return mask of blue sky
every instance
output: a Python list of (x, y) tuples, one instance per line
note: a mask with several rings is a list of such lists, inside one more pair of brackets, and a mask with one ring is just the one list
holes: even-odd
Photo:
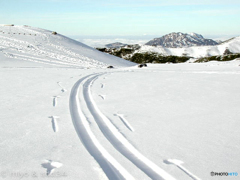
[(118, 35), (122, 36), (141, 35), (163, 35), (172, 32), (194, 32), (206, 35), (240, 35), (240, 0), (234, 0), (182, 0), (123, 0), (119, 1), (115, 0), (5, 0), (1, 0), (0, 3), (1, 10), (0, 15), (0, 24), (7, 24), (28, 25), (56, 31), (65, 35), (86, 35), (105, 36)]

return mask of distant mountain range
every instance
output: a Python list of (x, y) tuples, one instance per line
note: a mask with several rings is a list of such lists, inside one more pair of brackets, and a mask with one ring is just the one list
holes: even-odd
[(115, 43), (106, 44), (105, 46), (109, 48), (118, 48), (123, 47), (129, 44), (124, 44), (119, 42), (115, 42)]
[(195, 33), (190, 33), (190, 34), (178, 32), (176, 33), (174, 32), (163, 36), (159, 38), (156, 38), (146, 43), (145, 45), (156, 46), (160, 46), (168, 48), (179, 48), (184, 47), (199, 46), (203, 46), (216, 45), (219, 43), (211, 39), (205, 39), (202, 35)]
[(185, 56), (197, 58), (204, 57), (223, 55), (227, 48), (231, 53), (240, 53), (240, 37), (234, 37), (228, 40), (221, 42), (217, 42), (211, 39), (205, 39), (202, 35), (195, 33), (188, 33), (190, 34), (184, 33), (179, 32), (177, 33), (171, 33), (163, 36), (159, 38), (155, 38), (144, 45), (137, 45), (139, 44), (131, 45), (127, 45), (120, 43), (115, 43), (109, 44), (104, 48), (96, 48), (103, 52), (117, 56), (126, 59), (131, 59), (132, 56), (137, 53), (155, 52), (167, 56), (173, 55), (176, 56)]

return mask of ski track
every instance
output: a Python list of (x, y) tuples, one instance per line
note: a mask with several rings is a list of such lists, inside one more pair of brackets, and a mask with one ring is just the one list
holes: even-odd
[(74, 126), (77, 133), (82, 142), (88, 151), (95, 159), (101, 167), (104, 172), (109, 179), (120, 180), (126, 179), (129, 180), (133, 180), (134, 178), (113, 158), (99, 142), (91, 130), (87, 120), (81, 109), (79, 95), (79, 91), (83, 85), (82, 84), (83, 81), (91, 76), (92, 75), (90, 75), (83, 78), (76, 82), (72, 89), (70, 96), (70, 103), (69, 101), (70, 111), (71, 115)]
[[(89, 110), (94, 118), (100, 129), (104, 135), (115, 148), (117, 150), (134, 164), (153, 180), (175, 180), (175, 178), (174, 178), (143, 155), (131, 144), (129, 142), (115, 127), (111, 122), (98, 108), (95, 102), (94, 101), (90, 91), (92, 85), (94, 81), (98, 78), (99, 74), (98, 74), (91, 77), (84, 77), (88, 80), (83, 84), (83, 96)], [(76, 128), (76, 123), (78, 123), (77, 118), (79, 116), (83, 116), (82, 112), (80, 111), (77, 112), (75, 106), (71, 105), (71, 111), (76, 111), (71, 113), (75, 127), (80, 137), (81, 137), (81, 134), (82, 130), (77, 127)], [(71, 103), (72, 105), (75, 97), (71, 97)], [(73, 90), (77, 88), (75, 87), (74, 86)], [(80, 80), (81, 83), (84, 80)], [(82, 119), (86, 117), (81, 117)], [(76, 98), (75, 101), (77, 101)], [(85, 136), (84, 133), (83, 136)]]

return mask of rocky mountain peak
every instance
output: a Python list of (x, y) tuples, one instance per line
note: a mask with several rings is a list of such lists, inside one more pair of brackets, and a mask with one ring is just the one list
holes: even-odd
[(170, 48), (178, 48), (183, 47), (198, 46), (215, 45), (219, 44), (217, 42), (211, 39), (205, 39), (202, 35), (195, 33), (188, 33), (190, 34), (178, 32), (174, 32), (163, 36), (159, 38), (155, 38), (147, 43), (145, 44), (147, 45), (156, 46), (160, 46)]

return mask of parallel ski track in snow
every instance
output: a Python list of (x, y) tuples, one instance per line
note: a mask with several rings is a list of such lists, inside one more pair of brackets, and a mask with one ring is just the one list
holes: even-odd
[(76, 83), (72, 89), (70, 97), (70, 110), (73, 123), (76, 131), (79, 137), (84, 145), (88, 151), (95, 159), (99, 164), (109, 179), (117, 180), (121, 180), (125, 179), (134, 180), (134, 178), (115, 160), (106, 150), (99, 142), (93, 133), (90, 128), (87, 120), (81, 109), (80, 102), (80, 95), (79, 97), (80, 90), (83, 85), (82, 84), (83, 81), (88, 78), (92, 76), (90, 75), (83, 78), (76, 82)]
[[(90, 135), (83, 133), (79, 126), (79, 120), (83, 121), (83, 119), (86, 119), (83, 112), (79, 109), (77, 110), (75, 109), (80, 108), (79, 102), (75, 102), (80, 100), (76, 98), (78, 97), (76, 90), (78, 90), (80, 85), (83, 86), (82, 91), (85, 103), (88, 109), (92, 115), (94, 119), (98, 125), (101, 131), (104, 135), (115, 148), (117, 150), (134, 164), (152, 179), (157, 180), (176, 180), (174, 178), (143, 155), (131, 144), (129, 142), (116, 128), (111, 122), (99, 109), (93, 99), (91, 92), (91, 87), (93, 83), (98, 77), (105, 73), (99, 74), (85, 76), (87, 77), (81, 79), (77, 82), (73, 88), (71, 95), (70, 101), (70, 105), (71, 113), (75, 128), (84, 144), (83, 138)], [(88, 149), (88, 147), (86, 147), (91, 154), (92, 149)], [(84, 79), (86, 81), (82, 84), (81, 84)], [(98, 158), (94, 157), (98, 162)], [(89, 142), (84, 142), (87, 143)]]

